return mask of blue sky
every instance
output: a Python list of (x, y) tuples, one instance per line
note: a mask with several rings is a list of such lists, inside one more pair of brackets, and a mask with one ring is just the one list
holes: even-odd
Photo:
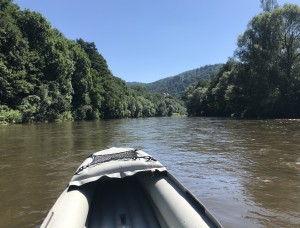
[[(260, 0), (130, 0), (90, 0), (86, 1), (78, 0), (14, 0), (20, 7), (39, 12), (56, 28), (62, 32), (66, 37), (73, 40), (81, 38), (86, 41), (95, 43), (99, 51), (107, 61), (109, 67), (114, 75), (123, 79), (128, 82), (134, 81), (143, 82), (151, 82), (209, 64), (224, 63), (232, 56), (236, 46), (237, 37), (243, 33), (252, 17), (262, 12), (260, 5)], [(300, 4), (300, 0), (278, 1), (278, 5), (282, 5), (286, 2)]]

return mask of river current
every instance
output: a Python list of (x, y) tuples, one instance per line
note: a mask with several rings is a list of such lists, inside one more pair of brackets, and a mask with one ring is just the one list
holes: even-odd
[(171, 117), (165, 118), (130, 119), (84, 122), (50, 123), (40, 124), (0, 126), (0, 215), (1, 227), (34, 227), (40, 224), (57, 198), (64, 189), (76, 169), (90, 153), (110, 147), (126, 147), (142, 149), (157, 159), (199, 199), (221, 223), (225, 227), (300, 227), (300, 120), (245, 120), (210, 118)]

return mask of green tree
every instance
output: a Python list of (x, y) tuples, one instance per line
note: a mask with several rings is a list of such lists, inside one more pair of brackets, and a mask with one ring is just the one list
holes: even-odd
[(297, 97), (294, 86), (299, 83), (296, 72), (300, 71), (297, 68), (299, 60), (299, 43), (300, 25), (299, 21), (300, 15), (299, 6), (287, 4), (281, 8), (277, 8), (271, 12), (266, 12), (255, 17), (251, 20), (245, 33), (239, 38), (238, 45), (237, 55), (242, 62), (244, 70), (248, 76), (243, 86), (244, 88), (249, 90), (246, 94), (248, 102), (248, 111), (250, 116), (258, 115), (269, 116), (271, 112), (275, 115), (282, 116), (291, 115), (295, 111), (296, 104), (293, 100)]
[(1, 118), (11, 122), (50, 121), (94, 119), (107, 118), (148, 117), (158, 115), (164, 116), (183, 109), (180, 103), (175, 100), (166, 99), (159, 94), (150, 94), (144, 87), (129, 89), (124, 81), (112, 75), (104, 58), (97, 50), (95, 43), (80, 39), (73, 41), (66, 39), (60, 31), (52, 28), (50, 23), (39, 13), (28, 10), (22, 10), (10, 0), (0, 0), (0, 96)]
[(278, 7), (277, 0), (259, 0), (261, 1), (261, 5), (262, 9), (266, 12), (270, 12), (277, 8)]
[(229, 116), (252, 117), (300, 117), (300, 93), (299, 89), (300, 83), (300, 9), (298, 5), (286, 4), (282, 7), (277, 7), (276, 1), (262, 1), (264, 8), (264, 12), (254, 17), (249, 23), (246, 30), (238, 39), (238, 45), (235, 55), (235, 60), (231, 59), (222, 67), (217, 76), (213, 78), (207, 87), (199, 85), (190, 88), (185, 96), (189, 115), (206, 115)]

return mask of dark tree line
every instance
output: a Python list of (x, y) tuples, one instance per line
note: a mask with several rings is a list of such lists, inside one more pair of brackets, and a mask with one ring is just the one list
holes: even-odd
[(292, 4), (286, 4), (280, 8), (275, 1), (261, 1), (264, 12), (256, 16), (250, 21), (246, 30), (238, 39), (238, 46), (236, 51), (234, 57), (229, 59), (216, 76), (210, 82), (201, 82), (187, 89), (185, 97), (188, 115), (219, 116), (252, 117), (265, 117), (296, 118), (300, 118), (300, 7)]
[(10, 0), (0, 0), (0, 121), (16, 122), (72, 120), (85, 120), (107, 118), (143, 117), (171, 115), (175, 112), (184, 113), (184, 108), (176, 99), (166, 98), (160, 95), (149, 94), (141, 88), (128, 88), (124, 81), (112, 75), (105, 60), (99, 52), (93, 42), (87, 42), (81, 39), (75, 41), (66, 39), (61, 32), (51, 27), (50, 23), (40, 14), (29, 10), (22, 10)]

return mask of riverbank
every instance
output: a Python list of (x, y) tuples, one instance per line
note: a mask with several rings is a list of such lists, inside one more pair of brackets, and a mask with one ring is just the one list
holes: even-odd
[(0, 125), (9, 125), (9, 123), (5, 121), (0, 121)]

